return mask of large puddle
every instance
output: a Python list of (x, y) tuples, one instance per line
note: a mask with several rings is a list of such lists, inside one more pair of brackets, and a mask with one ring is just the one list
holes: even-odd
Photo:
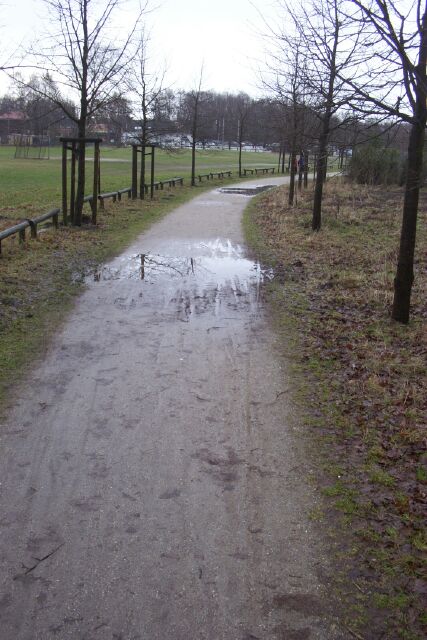
[[(273, 278), (273, 270), (264, 268), (259, 262), (247, 258), (242, 247), (227, 240), (218, 240), (207, 242), (170, 244), (177, 255), (168, 255), (164, 252), (145, 252), (126, 254), (93, 272), (86, 280), (105, 285), (123, 283), (121, 288), (145, 305), (149, 304), (154, 308), (176, 306), (180, 312), (184, 303), (186, 317), (211, 310), (217, 316), (220, 308), (229, 305), (251, 307), (258, 304), (260, 299), (260, 287), (262, 283)], [(132, 282), (140, 282), (136, 291), (132, 286)]]
[(107, 265), (102, 266), (85, 279), (97, 282), (125, 279), (134, 279), (146, 281), (151, 283), (174, 279), (186, 279), (201, 283), (211, 283), (220, 287), (233, 282), (248, 286), (260, 283), (273, 277), (273, 270), (263, 268), (259, 262), (246, 258), (241, 245), (234, 245), (229, 241), (216, 240), (208, 243), (199, 243), (193, 247), (200, 255), (176, 257), (154, 253), (141, 253), (126, 255)]

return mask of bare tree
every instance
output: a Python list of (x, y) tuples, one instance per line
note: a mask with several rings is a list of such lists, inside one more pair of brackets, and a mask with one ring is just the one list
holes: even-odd
[(402, 3), (392, 0), (352, 0), (346, 7), (347, 14), (359, 25), (363, 24), (370, 45), (367, 49), (366, 63), (355, 66), (350, 73), (339, 72), (340, 79), (345, 81), (357, 95), (358, 101), (354, 100), (354, 107), (365, 114), (374, 112), (388, 115), (392, 119), (410, 123), (410, 133), (407, 154), (407, 172), (397, 270), (394, 282), (394, 298), (391, 318), (403, 323), (409, 322), (411, 293), (414, 277), (414, 260), (419, 194), (421, 184), (427, 114), (427, 79), (426, 75), (427, 53), (427, 0), (415, 0), (402, 7)]
[(274, 95), (276, 100), (282, 107), (283, 116), (286, 117), (287, 124), (290, 166), (290, 183), (288, 201), (289, 205), (293, 205), (295, 193), (296, 158), (297, 152), (303, 145), (303, 127), (304, 119), (303, 114), (307, 97), (305, 54), (300, 36), (282, 31), (273, 33), (276, 43), (276, 50), (273, 54), (273, 63), (264, 78), (264, 86)]
[[(318, 0), (291, 12), (295, 30), (298, 34), (304, 56), (304, 66), (306, 91), (310, 96), (310, 101), (319, 119), (320, 127), (318, 142), (316, 176), (312, 220), (312, 229), (318, 231), (321, 227), (321, 217), (323, 186), (327, 172), (328, 144), (334, 121), (334, 117), (349, 101), (349, 88), (340, 77), (340, 73), (351, 65), (357, 54), (360, 43), (360, 30), (354, 31), (354, 22), (339, 10), (345, 0)], [(342, 126), (345, 120), (335, 118), (335, 125)]]
[[(43, 0), (49, 13), (49, 20), (53, 24), (46, 42), (32, 52), (38, 68), (44, 70), (44, 83), (40, 93), (62, 109), (67, 116), (75, 123), (80, 140), (85, 138), (89, 121), (99, 110), (104, 109), (116, 99), (121, 88), (125, 88), (124, 81), (133, 53), (133, 38), (139, 26), (142, 13), (141, 8), (132, 27), (121, 42), (109, 30), (117, 12), (123, 4), (121, 0)], [(85, 146), (82, 142), (79, 146), (77, 190), (74, 224), (81, 225), (85, 183)], [(70, 100), (74, 99), (78, 106), (77, 113), (70, 109)]]
[(164, 82), (166, 71), (165, 69), (158, 71), (150, 69), (150, 60), (148, 51), (150, 39), (149, 35), (143, 30), (140, 35), (138, 46), (133, 65), (128, 80), (128, 88), (135, 95), (134, 108), (140, 128), (140, 132), (136, 137), (142, 148), (140, 168), (140, 198), (144, 198), (145, 191), (144, 187), (145, 183), (145, 149), (148, 144), (152, 144), (153, 140), (152, 136), (154, 132), (149, 130), (149, 121), (152, 117), (164, 92)]
[(200, 113), (204, 98), (204, 92), (202, 91), (203, 79), (203, 64), (202, 64), (196, 87), (191, 91), (185, 94), (187, 118), (186, 118), (190, 126), (192, 139), (191, 148), (191, 186), (195, 186), (196, 152), (196, 146), (198, 141), (200, 124)]
[(238, 121), (237, 119), (237, 138), (239, 149), (238, 161), (239, 177), (242, 177), (242, 147), (244, 142), (244, 138), (246, 134), (246, 129), (253, 107), (253, 100), (247, 95), (242, 93), (237, 97), (236, 104)]

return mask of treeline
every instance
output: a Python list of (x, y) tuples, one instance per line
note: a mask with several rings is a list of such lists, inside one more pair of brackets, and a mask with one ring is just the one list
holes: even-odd
[[(291, 150), (295, 131), (293, 119), (294, 105), (270, 96), (256, 99), (244, 93), (233, 94), (210, 91), (200, 91), (198, 107), (196, 141), (202, 147), (234, 148), (239, 146), (260, 147), (289, 154)], [(131, 92), (127, 95), (119, 94), (91, 118), (88, 125), (88, 134), (98, 134), (108, 142), (119, 146), (141, 138), (144, 133), (147, 144), (152, 143), (167, 147), (191, 146), (194, 115), (194, 92), (160, 89), (151, 103), (145, 121), (141, 116), (139, 106)], [(60, 136), (77, 134), (77, 125), (54, 101), (43, 95), (43, 78), (34, 77), (26, 86), (20, 86), (17, 92), (4, 95), (0, 99), (0, 118), (12, 114), (20, 114), (23, 118), (11, 120), (8, 124), (8, 130), (3, 126), (2, 143), (11, 142), (13, 134), (22, 133), (37, 136), (48, 136), (53, 144)], [(373, 139), (379, 141), (376, 146), (390, 148), (403, 153), (407, 144), (407, 127), (400, 125), (391, 129), (372, 120), (365, 121), (355, 117), (344, 124), (337, 115), (333, 120), (334, 127), (329, 142), (330, 153), (339, 154), (341, 167), (359, 146)], [(320, 123), (316, 110), (302, 104), (298, 106), (305, 130), (298, 130), (298, 154), (302, 151), (315, 157), (317, 141), (320, 133)], [(77, 106), (70, 101), (67, 106), (70, 111), (77, 113)]]
[[(165, 88), (165, 75), (152, 68), (153, 58), (149, 54), (149, 40), (143, 28), (145, 5), (124, 32), (112, 39), (108, 27), (120, 10), (121, 0), (95, 3), (84, 0), (43, 0), (49, 8), (50, 40), (35, 44), (31, 50), (32, 68), (40, 69), (40, 76), (27, 81), (5, 66), (0, 68), (15, 80), (24, 111), (0, 117), (3, 131), (19, 125), (22, 129), (38, 126), (40, 130), (65, 132), (79, 137), (76, 202), (76, 224), (80, 225), (84, 197), (86, 138), (92, 133), (117, 144), (136, 136), (142, 147), (153, 142), (176, 145), (177, 140), (192, 146), (192, 181), (194, 185), (196, 145), (237, 145), (241, 151), (246, 144), (276, 149), (281, 153), (283, 170), (287, 157), (291, 157), (289, 203), (293, 202), (297, 156), (314, 160), (316, 170), (311, 229), (320, 231), (322, 223), (322, 194), (328, 168), (328, 156), (332, 151), (339, 152), (341, 162), (369, 140), (381, 140), (382, 149), (406, 147), (405, 196), (392, 318), (408, 323), (412, 283), (419, 194), (423, 181), (423, 161), (427, 112), (427, 8), (425, 2), (414, 0), (403, 15), (396, 0), (311, 0), (303, 4), (279, 0), (277, 20), (271, 28), (267, 70), (264, 77), (266, 98), (254, 99), (245, 94), (220, 94), (205, 90), (202, 63), (197, 89), (175, 92)], [(383, 171), (367, 170), (365, 180), (382, 180)], [(381, 153), (370, 157), (379, 161), (386, 156)], [(392, 170), (386, 172), (389, 181)]]

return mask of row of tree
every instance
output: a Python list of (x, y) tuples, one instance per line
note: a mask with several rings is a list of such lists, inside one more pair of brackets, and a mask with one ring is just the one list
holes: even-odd
[[(201, 90), (198, 101), (197, 128), (195, 133), (196, 143), (204, 147), (210, 145), (227, 148), (245, 145), (278, 151), (282, 148), (289, 153), (294, 137), (299, 143), (294, 145), (297, 153), (306, 148), (315, 154), (320, 131), (319, 120), (309, 105), (298, 105), (305, 131), (293, 137), (293, 110), (291, 105), (272, 96), (255, 100), (245, 93), (233, 94)], [(192, 135), (196, 92), (190, 91), (174, 91), (169, 88), (161, 88), (153, 93), (146, 91), (144, 95), (138, 95), (135, 85), (124, 95), (117, 94), (105, 107), (101, 108), (89, 119), (86, 131), (91, 135), (101, 132), (106, 135), (109, 143), (120, 145), (133, 139), (139, 141), (145, 135), (146, 143), (155, 143), (161, 146), (176, 145), (181, 137), (181, 147), (186, 145), (185, 133)], [(60, 136), (78, 134), (75, 122), (49, 96), (43, 77), (35, 75), (25, 84), (19, 76), (17, 89), (0, 97), (0, 116), (15, 112), (23, 115), (22, 123), (7, 133), (24, 133), (36, 136), (47, 135), (54, 143)], [(407, 127), (395, 127), (390, 131), (388, 127), (373, 120), (368, 122), (354, 119), (344, 126), (337, 115), (334, 119), (334, 129), (330, 137), (329, 146), (343, 157), (357, 145), (376, 137), (380, 138), (383, 145), (403, 150), (407, 141)], [(77, 117), (78, 105), (68, 100), (67, 111)]]
[(317, 166), (312, 225), (317, 232), (321, 227), (321, 211), (328, 152), (332, 142), (342, 154), (366, 136), (367, 131), (384, 136), (399, 123), (403, 123), (399, 137), (409, 136), (407, 155), (407, 178), (398, 269), (395, 281), (394, 319), (408, 322), (419, 191), (421, 183), (426, 117), (427, 0), (408, 0), (403, 10), (398, 0), (310, 0), (305, 4), (281, 2), (285, 27), (270, 29), (270, 39), (274, 44), (264, 82), (268, 99), (254, 100), (245, 94), (225, 95), (204, 91), (202, 70), (197, 87), (190, 91), (174, 93), (165, 87), (165, 74), (156, 72), (149, 57), (148, 38), (143, 34), (143, 8), (121, 41), (110, 34), (115, 15), (121, 8), (120, 0), (45, 0), (53, 26), (46, 40), (32, 52), (32, 65), (44, 73), (28, 82), (15, 73), (14, 79), (21, 92), (30, 92), (33, 107), (57, 118), (60, 111), (73, 126), (81, 143), (78, 150), (78, 178), (76, 198), (76, 223), (80, 225), (84, 193), (85, 161), (85, 138), (92, 127), (106, 119), (122, 130), (137, 122), (141, 145), (149, 144), (162, 133), (189, 132), (193, 149), (192, 180), (194, 185), (196, 144), (214, 140), (242, 147), (245, 142), (257, 145), (274, 144), (291, 155), (290, 203), (293, 199), (296, 154), (315, 153)]
[[(328, 147), (337, 127), (354, 128), (360, 119), (376, 119), (390, 129), (398, 123), (405, 123), (408, 131), (406, 182), (398, 265), (394, 284), (395, 292), (392, 313), (393, 318), (404, 323), (408, 322), (412, 284), (419, 194), (423, 178), (423, 159), (427, 109), (427, 82), (426, 75), (427, 53), (427, 0), (410, 0), (403, 2), (396, 0), (310, 0), (305, 3), (281, 3), (285, 26), (269, 30), (274, 47), (271, 53), (272, 62), (266, 77), (266, 83), (272, 93), (280, 100), (292, 107), (292, 134), (291, 153), (294, 158), (298, 148), (304, 145), (307, 134), (306, 105), (317, 118), (319, 130), (317, 149), (317, 167), (312, 220), (312, 230), (320, 231), (323, 188), (326, 172)], [(290, 201), (292, 197), (294, 176), (291, 175)]]

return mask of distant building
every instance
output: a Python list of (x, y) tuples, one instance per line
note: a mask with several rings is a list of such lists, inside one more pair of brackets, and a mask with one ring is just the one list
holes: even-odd
[(0, 142), (3, 144), (14, 144), (15, 136), (24, 133), (28, 133), (28, 117), (24, 112), (18, 111), (12, 111), (6, 113), (0, 114)]

